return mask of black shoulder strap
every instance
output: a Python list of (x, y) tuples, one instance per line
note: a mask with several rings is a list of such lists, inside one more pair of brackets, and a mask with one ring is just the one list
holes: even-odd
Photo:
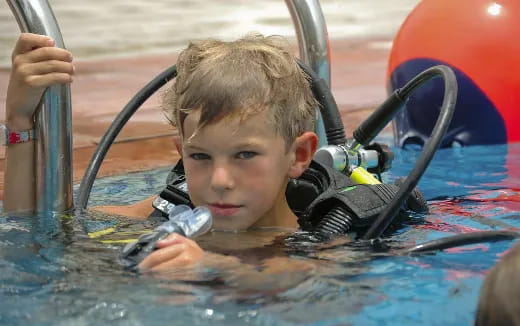
[(173, 206), (183, 204), (194, 208), (189, 196), (187, 186), (182, 160), (181, 158), (170, 172), (166, 180), (167, 184), (166, 187), (153, 202), (152, 205), (155, 209), (149, 217), (149, 218), (153, 219), (160, 216), (164, 217), (168, 217), (168, 213)]

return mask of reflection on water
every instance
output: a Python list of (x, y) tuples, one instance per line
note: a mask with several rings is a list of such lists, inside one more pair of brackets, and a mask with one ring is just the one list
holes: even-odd
[[(265, 34), (294, 35), (291, 18), (283, 0), (264, 0), (260, 1), (242, 0), (98, 0), (83, 1), (49, 0), (60, 25), (66, 46), (75, 54), (76, 59), (88, 59), (97, 57), (139, 55), (151, 53), (171, 53), (185, 46), (189, 40), (211, 37), (234, 39), (250, 31), (258, 31)], [(321, 2), (331, 38), (359, 37), (363, 38), (380, 37), (388, 38), (394, 35), (406, 15), (419, 0), (322, 0)], [(6, 66), (10, 61), (10, 52), (19, 30), (5, 0), (0, 2), (0, 66)]]

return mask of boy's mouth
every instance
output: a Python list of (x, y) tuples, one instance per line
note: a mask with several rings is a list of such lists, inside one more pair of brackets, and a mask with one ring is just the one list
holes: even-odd
[(213, 215), (222, 216), (231, 216), (235, 214), (242, 206), (243, 205), (236, 205), (220, 203), (212, 203), (208, 205), (211, 212)]

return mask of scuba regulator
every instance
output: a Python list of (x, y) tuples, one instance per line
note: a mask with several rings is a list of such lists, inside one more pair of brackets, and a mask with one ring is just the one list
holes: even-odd
[[(321, 148), (317, 151), (309, 168), (300, 178), (290, 181), (287, 186), (286, 195), (289, 206), (298, 217), (298, 222), (303, 230), (314, 232), (322, 239), (344, 234), (353, 231), (365, 230), (372, 225), (378, 216), (392, 201), (399, 191), (399, 185), (382, 183), (370, 173), (380, 174), (390, 169), (393, 158), (393, 154), (387, 145), (369, 142), (378, 134), (400, 107), (401, 102), (392, 97), (370, 116), (354, 133), (354, 139), (347, 141), (337, 105), (327, 85), (307, 67), (300, 63), (300, 67), (309, 77), (313, 93), (320, 104), (329, 145)], [(153, 204), (156, 209), (156, 216), (167, 214), (169, 205), (173, 203), (191, 205), (186, 183), (182, 161), (179, 161), (168, 177), (167, 186), (156, 199)], [(414, 185), (397, 211), (408, 210), (425, 213), (428, 209), (426, 202)]]
[[(408, 210), (423, 212), (427, 211), (426, 203), (416, 186), (445, 135), (453, 115), (457, 94), (457, 84), (455, 74), (448, 66), (435, 66), (424, 71), (397, 90), (354, 131), (352, 140), (347, 141), (337, 106), (327, 84), (308, 67), (299, 63), (301, 69), (309, 76), (313, 93), (320, 104), (329, 145), (319, 149), (310, 167), (299, 179), (290, 181), (287, 188), (288, 203), (299, 218), (301, 228), (328, 237), (358, 230), (361, 240), (374, 240), (381, 236), (399, 213)], [(414, 167), (406, 179), (395, 184), (383, 184), (370, 173), (378, 175), (390, 168), (393, 155), (386, 146), (371, 142), (385, 126), (404, 106), (410, 94), (429, 79), (441, 76), (444, 81), (444, 99), (439, 111), (439, 116), (428, 141), (424, 144), (422, 152)], [(175, 64), (158, 75), (138, 92), (127, 104), (117, 116), (101, 140), (84, 175), (78, 194), (76, 208), (86, 209), (91, 189), (101, 164), (111, 145), (125, 124), (144, 102), (161, 87), (177, 76)], [(151, 217), (164, 219), (174, 205), (183, 204), (193, 207), (188, 194), (182, 164), (180, 160), (170, 174), (166, 188), (154, 202), (155, 211)], [(489, 231), (466, 235), (456, 235), (424, 243), (404, 250), (404, 254), (445, 249), (453, 246), (490, 241), (507, 240), (518, 237), (520, 233), (509, 231)], [(297, 196), (290, 195), (297, 192)]]
[[(304, 230), (313, 232), (322, 239), (326, 239), (339, 235), (354, 231), (358, 233), (367, 229), (392, 200), (399, 190), (399, 184), (384, 184), (373, 176), (371, 172), (379, 174), (386, 171), (390, 168), (393, 155), (385, 145), (375, 144), (381, 151), (371, 150), (349, 151), (346, 146), (336, 145), (324, 147), (318, 150), (310, 167), (300, 178), (289, 183), (287, 191), (287, 198), (289, 205), (297, 214), (300, 226)], [(409, 211), (424, 213), (428, 211), (428, 206), (422, 195), (418, 190), (414, 190), (402, 207), (401, 211)], [(302, 197), (303, 192), (306, 196)]]
[[(381, 173), (389, 170), (394, 156), (387, 145), (376, 143), (370, 143), (380, 132), (399, 110), (406, 99), (408, 89), (417, 87), (415, 82), (398, 90), (377, 109), (354, 131), (352, 140), (346, 140), (343, 126), (337, 105), (329, 89), (323, 80), (319, 78), (307, 66), (300, 66), (310, 78), (312, 91), (322, 107), (323, 117), (329, 145), (321, 148), (316, 152), (313, 163), (303, 176), (297, 180), (293, 180), (288, 186), (288, 202), (299, 218), (299, 223), (303, 230), (311, 231), (322, 237), (328, 238), (349, 232), (366, 230), (379, 220), (387, 207), (394, 201), (400, 189), (398, 184), (381, 184)], [(392, 221), (400, 211), (407, 210), (418, 212), (428, 212), (427, 204), (420, 192), (415, 187), (417, 179), (414, 184), (406, 193), (392, 212)], [(446, 83), (456, 80), (453, 73), (448, 67), (435, 67), (426, 80), (437, 74), (444, 75)], [(290, 198), (300, 198), (313, 199), (308, 206)], [(454, 100), (450, 98), (446, 108), (453, 110)], [(292, 192), (306, 193), (305, 197), (291, 196)], [(376, 237), (381, 235), (386, 228), (383, 228)], [(379, 180), (374, 177), (371, 173), (379, 175)], [(312, 181), (319, 178), (319, 184)]]
[[(326, 131), (328, 146), (319, 150), (313, 163), (302, 177), (289, 183), (287, 191), (289, 204), (299, 218), (302, 229), (318, 232), (327, 236), (333, 236), (363, 227), (370, 227), (369, 231), (363, 235), (364, 239), (376, 238), (380, 236), (398, 213), (404, 209), (411, 209), (417, 211), (425, 211), (427, 206), (415, 187), (445, 132), (452, 115), (457, 91), (455, 76), (449, 67), (439, 66), (428, 69), (402, 88), (395, 91), (354, 133), (354, 140), (347, 141), (339, 112), (333, 96), (324, 80), (320, 78), (307, 66), (298, 61), (299, 66), (309, 78), (313, 93), (319, 103)], [(419, 172), (413, 173), (399, 186), (379, 183), (369, 172), (379, 174), (389, 169), (393, 156), (388, 147), (378, 144), (369, 144), (373, 139), (393, 117), (413, 90), (424, 82), (438, 75), (443, 76), (445, 81), (445, 98), (437, 125), (419, 161)], [(84, 175), (78, 194), (76, 208), (86, 209), (91, 189), (99, 168), (111, 145), (125, 124), (141, 105), (156, 91), (177, 75), (176, 67), (172, 66), (158, 75), (134, 96), (117, 116), (101, 140)], [(154, 202), (155, 211), (151, 218), (167, 216), (172, 205), (185, 204), (193, 208), (187, 190), (182, 163), (180, 161), (172, 171), (166, 188)], [(298, 196), (291, 196), (296, 192)]]

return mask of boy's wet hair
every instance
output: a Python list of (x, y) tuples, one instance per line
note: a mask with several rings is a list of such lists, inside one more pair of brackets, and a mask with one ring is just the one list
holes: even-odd
[(487, 275), (481, 290), (476, 318), (475, 325), (479, 326), (496, 325), (502, 325), (506, 326), (520, 325), (520, 244), (518, 244), (502, 258), (498, 264), (493, 267)]
[(281, 37), (271, 36), (267, 37), (257, 34), (250, 34), (234, 42), (227, 42), (216, 40), (208, 40), (193, 42), (181, 53), (177, 62), (178, 75), (172, 88), (164, 94), (164, 107), (169, 119), (179, 130), (181, 134), (184, 120), (191, 111), (201, 109), (199, 128), (228, 117), (243, 119), (267, 109), (271, 112), (271, 122), (276, 132), (284, 138), (287, 147), (291, 145), (296, 138), (304, 132), (313, 130), (315, 119), (315, 109), (319, 106), (311, 91), (308, 78), (299, 67), (293, 55), (289, 52), (287, 44)]

